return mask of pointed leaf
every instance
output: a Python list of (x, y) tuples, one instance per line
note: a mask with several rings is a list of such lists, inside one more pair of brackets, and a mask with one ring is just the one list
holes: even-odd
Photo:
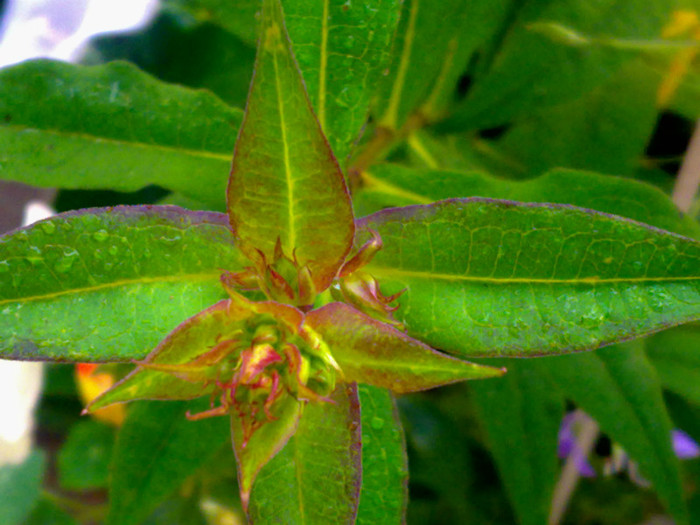
[(288, 395), (276, 409), (277, 419), (267, 422), (254, 432), (245, 447), (242, 446), (244, 439), (244, 430), (241, 419), (235, 414), (231, 414), (231, 425), (233, 445), (237, 460), (239, 488), (244, 508), (248, 507), (251, 491), (258, 473), (287, 443), (297, 429), (303, 406), (300, 402)]
[(7, 358), (85, 361), (125, 361), (143, 358), (169, 332), (183, 320), (226, 296), (218, 280), (222, 269), (241, 270), (244, 262), (232, 239), (225, 214), (193, 212), (170, 206), (144, 206), (94, 209), (65, 213), (0, 237), (0, 354)]
[(318, 523), (351, 524), (355, 522), (361, 483), (361, 435), (359, 405), (356, 385), (339, 385), (332, 397), (335, 403), (310, 403), (306, 406), (297, 431), (284, 448), (259, 473), (252, 492), (249, 517), (252, 523), (284, 523), (289, 525)]
[(305, 323), (319, 334), (328, 345), (333, 356), (340, 366), (345, 381), (366, 383), (376, 386), (387, 388), (397, 393), (413, 392), (468, 379), (478, 379), (499, 376), (505, 373), (504, 369), (480, 366), (439, 353), (421, 342), (411, 338), (389, 325), (376, 320), (343, 303), (332, 303), (307, 314)]
[(358, 386), (361, 411), (362, 435), (362, 484), (356, 524), (361, 525), (399, 525), (405, 522), (405, 514), (408, 501), (408, 468), (404, 435), (395, 400), (388, 390), (364, 384)]
[(354, 204), (364, 210), (378, 211), (384, 208), (430, 203), (440, 200), (458, 197), (484, 197), (525, 202), (540, 202), (569, 204), (625, 217), (650, 224), (659, 228), (692, 237), (700, 237), (700, 226), (688, 216), (681, 216), (670, 198), (656, 187), (642, 182), (590, 172), (559, 168), (547, 172), (538, 177), (521, 181), (508, 180), (477, 171), (464, 172), (446, 169), (416, 169), (388, 163), (375, 165), (363, 176), (363, 189), (354, 196)]
[(197, 412), (208, 408), (208, 398), (187, 402), (141, 402), (133, 405), (119, 433), (113, 458), (110, 492), (110, 506), (107, 525), (123, 525), (141, 523), (149, 514), (184, 482), (218, 452), (229, 445), (228, 418), (210, 418), (195, 422), (189, 421), (185, 416), (187, 410)]
[(269, 261), (273, 261), (278, 238), (286, 257), (296, 257), (300, 267), (308, 264), (317, 290), (321, 291), (328, 286), (350, 248), (354, 231), (351, 204), (342, 174), (313, 114), (289, 43), (278, 0), (265, 0), (263, 12), (264, 24), (244, 122), (236, 147), (228, 192), (228, 203), (231, 223), (243, 250), (253, 258), (259, 258), (258, 251)]
[(643, 475), (652, 482), (654, 488), (673, 516), (677, 523), (688, 523), (687, 510), (684, 502), (678, 460), (674, 454), (671, 443), (671, 423), (663, 399), (661, 387), (655, 372), (644, 354), (640, 343), (633, 343), (586, 354), (548, 360), (548, 371), (568, 397), (597, 421), (604, 432), (621, 445), (639, 465)]
[(222, 203), (235, 137), (242, 118), (242, 112), (225, 104), (209, 92), (163, 83), (124, 62), (88, 67), (37, 59), (0, 71), (0, 179), (21, 181), (31, 185), (79, 189), (110, 189), (120, 191), (134, 191), (150, 184), (156, 184), (208, 203)]
[[(231, 310), (231, 300), (223, 300), (184, 321), (160, 343), (142, 362), (148, 366), (139, 366), (111, 388), (93, 401), (87, 409), (92, 412), (115, 403), (137, 400), (191, 399), (212, 392), (215, 385), (206, 375), (206, 367), (196, 368), (196, 364), (184, 369), (177, 376), (177, 365), (191, 362), (214, 348), (220, 340), (235, 337), (236, 332), (240, 329), (240, 317), (233, 317)], [(184, 380), (184, 375), (198, 380)], [(171, 369), (157, 368), (170, 365)]]
[[(588, 350), (700, 318), (700, 243), (625, 219), (568, 206), (518, 203), (483, 199), (455, 199), (428, 205), (386, 210), (361, 220), (360, 229), (370, 228), (380, 233), (385, 247), (365, 268), (392, 293), (407, 288), (396, 316), (405, 323), (409, 334), (441, 349), (465, 356), (530, 356)], [(366, 231), (357, 238), (358, 245), (369, 237)]]
[(324, 0), (320, 2), (284, 1), (285, 20), (313, 108), (334, 152), (343, 166), (347, 157), (368, 117), (370, 100), (376, 84), (380, 79), (390, 56), (392, 39), (398, 22), (401, 2), (397, 0), (368, 0), (353, 3), (335, 0)]
[(495, 362), (508, 366), (509, 372), (501, 380), (494, 382), (472, 382), (469, 386), (480, 421), (486, 433), (490, 450), (493, 455), (501, 477), (521, 525), (539, 525), (548, 521), (550, 503), (558, 473), (557, 446), (557, 435), (564, 412), (564, 398), (555, 385), (541, 370), (545, 369), (550, 360), (499, 360)]

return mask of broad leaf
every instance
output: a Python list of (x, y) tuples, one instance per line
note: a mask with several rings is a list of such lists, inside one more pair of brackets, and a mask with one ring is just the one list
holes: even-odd
[(358, 382), (391, 389), (395, 393), (413, 392), (468, 379), (476, 379), (501, 376), (506, 370), (476, 365), (441, 354), (419, 341), (412, 339), (392, 326), (373, 319), (344, 303), (332, 303), (307, 314), (305, 323), (318, 333), (329, 346), (334, 357), (340, 366), (345, 381)]
[(564, 411), (564, 399), (550, 379), (540, 372), (553, 360), (539, 360), (497, 361), (510, 369), (504, 378), (496, 382), (472, 382), (470, 386), (475, 406), (502, 479), (520, 522), (523, 525), (539, 525), (547, 522), (550, 503), (558, 472), (557, 449), (557, 435)]
[(478, 171), (463, 172), (450, 170), (428, 169), (413, 169), (394, 164), (378, 164), (363, 175), (363, 189), (355, 195), (354, 202), (357, 212), (376, 211), (383, 208), (416, 204), (428, 204), (435, 201), (457, 197), (484, 197), (525, 202), (541, 202), (569, 204), (626, 217), (687, 236), (700, 237), (700, 227), (689, 217), (680, 215), (670, 198), (657, 188), (641, 182), (589, 172), (566, 169), (555, 169), (536, 178), (523, 181), (514, 181), (493, 177)]
[(133, 405), (119, 434), (113, 458), (109, 513), (107, 520), (108, 525), (123, 525), (139, 523), (183, 483), (185, 479), (193, 474), (218, 452), (229, 443), (228, 418), (210, 418), (195, 422), (190, 421), (184, 416), (187, 411), (199, 412), (208, 408), (208, 399), (204, 399), (188, 402), (144, 402)]
[(157, 184), (209, 203), (219, 203), (225, 190), (231, 154), (242, 115), (241, 111), (230, 107), (208, 92), (189, 89), (161, 82), (126, 63), (116, 62), (102, 66), (86, 67), (38, 59), (0, 71), (0, 178), (40, 186), (87, 189), (110, 189), (120, 191), (133, 191), (150, 184)]
[(278, 0), (265, 0), (263, 12), (264, 22), (245, 118), (236, 146), (228, 192), (228, 204), (231, 223), (243, 250), (256, 261), (262, 254), (267, 262), (274, 261), (278, 240), (286, 257), (295, 257), (300, 268), (308, 264), (316, 288), (320, 291), (328, 286), (350, 248), (354, 230), (350, 200), (341, 171), (311, 109), (290, 45)]
[(435, 347), (463, 356), (532, 356), (588, 350), (700, 318), (700, 243), (632, 221), (568, 206), (519, 203), (481, 199), (454, 199), (429, 205), (386, 210), (360, 220), (358, 244), (368, 238), (367, 227), (379, 232), (385, 247), (365, 268), (379, 280), (390, 294), (405, 288), (397, 315), (406, 325), (408, 333)]
[(639, 465), (643, 475), (652, 482), (656, 491), (678, 523), (687, 523), (687, 512), (683, 498), (678, 460), (675, 456), (671, 444), (671, 424), (662, 396), (661, 386), (653, 368), (645, 356), (640, 343), (599, 350), (594, 353), (547, 360), (548, 371), (561, 388), (562, 392), (596, 420), (604, 432), (621, 445)]
[(359, 500), (361, 479), (361, 430), (359, 422), (359, 405), (356, 386), (341, 384), (333, 395), (334, 403), (311, 403), (306, 406), (297, 431), (287, 444), (260, 472), (253, 487), (249, 516), (252, 523), (284, 523), (289, 525), (318, 523), (351, 524), (355, 522)]
[(408, 494), (407, 490), (408, 468), (403, 431), (396, 407), (395, 401), (391, 393), (387, 390), (362, 384), (358, 385), (361, 413), (362, 437), (362, 484), (356, 524), (361, 525), (398, 525), (404, 523)]
[(8, 234), (0, 239), (0, 350), (0, 354), (7, 358), (83, 361), (124, 361), (143, 358), (168, 333), (184, 319), (209, 306), (226, 295), (218, 280), (222, 269), (240, 269), (244, 263), (232, 240), (232, 236), (224, 215), (204, 212), (192, 212), (169, 206), (146, 206), (94, 209), (65, 213)]
[(660, 80), (657, 74), (640, 60), (631, 63), (616, 73), (609, 81), (576, 100), (544, 110), (524, 121), (514, 125), (498, 143), (499, 154), (507, 155), (515, 162), (527, 167), (528, 173), (537, 174), (559, 166), (590, 170), (619, 175), (632, 175), (638, 166), (655, 126), (659, 109), (656, 104), (657, 91)]
[(664, 387), (685, 398), (696, 405), (700, 405), (700, 356), (697, 351), (700, 346), (700, 326), (696, 323), (659, 333), (645, 340), (647, 353), (655, 368)]
[[(608, 39), (640, 41), (657, 39), (670, 16), (673, 3), (661, 0), (647, 2), (643, 10), (635, 0), (599, 0), (593, 3), (586, 0), (565, 0), (554, 2), (546, 0), (534, 0), (525, 3), (513, 14), (512, 23), (504, 32), (500, 48), (489, 59), (491, 63), (479, 65), (487, 71), (473, 86), (446, 126), (452, 129), (495, 127), (532, 112), (536, 108), (551, 106), (577, 97), (605, 81), (627, 61), (635, 57), (636, 53), (600, 44)], [(538, 24), (557, 24), (599, 40), (573, 46), (553, 37), (546, 32), (537, 30)]]
[(368, 0), (361, 2), (347, 2), (343, 0), (324, 0), (320, 2), (288, 0), (283, 1), (286, 23), (313, 108), (335, 154), (342, 166), (368, 117), (370, 99), (388, 61), (394, 32), (398, 21), (401, 2), (397, 0)]

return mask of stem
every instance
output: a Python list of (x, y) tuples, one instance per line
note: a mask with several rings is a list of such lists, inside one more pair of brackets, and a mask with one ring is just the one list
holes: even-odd
[(560, 477), (555, 488), (550, 515), (548, 521), (548, 525), (558, 525), (563, 517), (580, 477), (579, 467), (580, 461), (588, 457), (597, 439), (599, 433), (599, 429), (596, 421), (583, 412), (580, 412), (581, 418), (581, 428), (576, 447), (568, 457), (566, 461)]
[(690, 209), (700, 186), (700, 119), (697, 122), (682, 164), (677, 176), (672, 195), (673, 201), (680, 210), (687, 213)]

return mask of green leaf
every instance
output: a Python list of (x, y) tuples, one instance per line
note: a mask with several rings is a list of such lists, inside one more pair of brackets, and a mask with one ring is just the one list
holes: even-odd
[(80, 490), (106, 488), (108, 479), (110, 461), (115, 439), (115, 432), (113, 428), (97, 421), (87, 420), (79, 423), (71, 428), (70, 432), (58, 455), (58, 474), (60, 486), (68, 490)]
[(405, 522), (405, 514), (408, 497), (408, 468), (403, 431), (393, 396), (387, 390), (363, 384), (358, 386), (361, 411), (362, 445), (362, 485), (360, 493), (360, 501), (356, 523), (360, 525), (399, 525)]
[[(408, 0), (404, 2), (394, 47), (394, 54), (389, 73), (376, 98), (374, 112), (379, 126), (395, 130), (400, 128), (412, 112), (429, 97), (434, 85), (443, 82), (456, 81), (451, 66), (455, 58), (464, 65), (467, 61), (463, 55), (467, 48), (458, 49), (460, 42), (460, 35), (471, 37), (471, 31), (464, 31), (465, 20), (471, 3), (460, 0), (449, 0), (441, 2), (439, 8), (425, 0)], [(451, 13), (446, 18), (445, 13)]]
[(215, 378), (207, 375), (209, 367), (214, 367), (215, 363), (211, 362), (183, 367), (180, 374), (159, 367), (188, 364), (215, 348), (218, 342), (235, 336), (240, 329), (240, 318), (231, 315), (230, 300), (223, 300), (187, 319), (171, 332), (147, 357), (139, 366), (111, 388), (95, 399), (87, 408), (90, 413), (115, 403), (137, 400), (193, 399), (213, 391)]
[(389, 389), (397, 393), (413, 392), (468, 379), (478, 379), (499, 376), (506, 370), (476, 365), (441, 354), (419, 341), (412, 339), (392, 326), (373, 319), (344, 303), (332, 303), (307, 314), (305, 323), (320, 335), (328, 345), (334, 358), (340, 366), (344, 380), (351, 382), (360, 382)]
[(401, 2), (397, 0), (366, 0), (362, 2), (349, 2), (342, 0), (325, 0), (317, 2), (283, 0), (286, 24), (313, 108), (335, 154), (343, 165), (368, 117), (370, 100), (390, 56), (392, 40), (399, 16)]
[(659, 109), (656, 104), (656, 94), (660, 80), (657, 74), (639, 59), (622, 68), (607, 82), (581, 97), (573, 101), (544, 110), (513, 126), (498, 143), (499, 152), (510, 157), (513, 161), (528, 167), (528, 173), (537, 174), (559, 166), (591, 170), (620, 175), (632, 175), (640, 163), (655, 126)]
[(697, 351), (700, 346), (700, 326), (696, 323), (659, 333), (645, 340), (647, 353), (655, 368), (661, 381), (665, 387), (695, 404), (700, 406), (700, 357)]
[(208, 92), (183, 88), (158, 81), (126, 63), (118, 62), (102, 66), (86, 67), (42, 60), (25, 63), (0, 71), (0, 178), (34, 185), (78, 189), (110, 189), (120, 191), (133, 191), (150, 184), (157, 184), (209, 203), (219, 203), (225, 190), (231, 154), (242, 115), (241, 111), (230, 107)]
[(504, 37), (489, 63), (480, 65), (486, 71), (474, 84), (445, 127), (452, 129), (474, 129), (495, 127), (517, 118), (531, 114), (533, 110), (575, 99), (605, 81), (627, 61), (634, 59), (640, 53), (604, 45), (599, 41), (588, 42), (584, 46), (565, 43), (538, 29), (538, 24), (556, 24), (601, 40), (616, 39), (634, 41), (654, 40), (660, 36), (662, 27), (669, 19), (674, 3), (661, 0), (646, 2), (643, 10), (635, 0), (599, 0), (593, 3), (586, 0), (565, 0), (554, 2), (547, 0), (534, 0), (523, 4), (513, 14), (512, 23), (503, 33)]
[(589, 350), (656, 331), (700, 318), (700, 243), (632, 221), (569, 206), (519, 203), (481, 199), (454, 199), (429, 205), (386, 210), (360, 220), (358, 246), (369, 237), (367, 229), (377, 230), (385, 246), (365, 268), (379, 280), (390, 294), (405, 288), (396, 317), (406, 324), (408, 334), (436, 347), (461, 356), (532, 356)]
[[(147, 27), (137, 32), (108, 34), (92, 39), (91, 46), (98, 53), (100, 62), (125, 60), (163, 81), (193, 88), (203, 88), (209, 90), (224, 102), (235, 107), (244, 107), (252, 73), (255, 56), (255, 40), (250, 46), (233, 34), (208, 19), (193, 27), (187, 15), (182, 16), (165, 10)], [(252, 19), (249, 28), (254, 32), (257, 25)]]
[(11, 525), (20, 525), (31, 512), (40, 495), (41, 484), (46, 464), (46, 459), (43, 453), (39, 451), (34, 451), (20, 464), (6, 464), (0, 467), (0, 523)]
[(65, 213), (8, 234), (0, 239), (0, 327), (0, 354), (5, 358), (83, 361), (125, 361), (142, 358), (168, 333), (183, 320), (226, 296), (218, 278), (222, 269), (241, 269), (244, 263), (234, 243), (224, 214), (192, 212), (169, 206), (145, 206), (96, 209)]
[(233, 443), (238, 467), (238, 478), (241, 497), (244, 509), (248, 508), (251, 492), (256, 478), (261, 469), (286, 445), (297, 429), (302, 412), (302, 403), (288, 395), (275, 408), (277, 418), (267, 422), (254, 432), (246, 446), (243, 446), (245, 429), (240, 418), (234, 412), (231, 416), (231, 426)]
[(342, 174), (313, 114), (290, 46), (278, 0), (265, 0), (263, 29), (244, 121), (236, 146), (228, 192), (228, 204), (231, 223), (243, 250), (255, 261), (263, 255), (268, 262), (275, 260), (275, 249), (279, 239), (284, 254), (288, 257), (294, 256), (300, 268), (308, 264), (317, 291), (324, 290), (330, 284), (351, 246), (354, 229), (350, 199)]
[(498, 382), (476, 382), (469, 384), (475, 406), (502, 479), (520, 522), (523, 525), (539, 525), (547, 522), (550, 503), (558, 473), (557, 446), (558, 430), (564, 414), (564, 399), (550, 379), (541, 372), (551, 360), (540, 360), (498, 360), (497, 364), (508, 365), (508, 373)]
[(184, 416), (188, 410), (198, 412), (207, 409), (209, 400), (205, 398), (189, 402), (142, 402), (131, 407), (117, 440), (113, 461), (110, 494), (111, 504), (107, 521), (108, 525), (115, 525), (139, 523), (183, 483), (185, 479), (193, 474), (224, 446), (228, 446), (229, 438), (228, 419), (224, 417), (207, 419), (195, 422), (190, 421)]
[(250, 45), (255, 46), (258, 37), (256, 19), (261, 6), (261, 0), (237, 0), (233, 2), (226, 0), (164, 0), (163, 5), (169, 10), (186, 13), (202, 22), (206, 21), (218, 24), (237, 36)]
[(355, 522), (361, 485), (361, 444), (360, 411), (356, 385), (339, 385), (332, 397), (335, 403), (310, 403), (306, 406), (297, 431), (284, 448), (260, 472), (253, 487), (249, 517), (252, 523), (314, 524), (318, 523), (351, 524)]
[(548, 360), (548, 371), (564, 393), (598, 422), (602, 430), (622, 446), (639, 465), (643, 475), (652, 482), (656, 491), (678, 523), (688, 523), (687, 510), (684, 502), (678, 461), (671, 446), (671, 423), (663, 400), (661, 386), (652, 366), (645, 356), (640, 343), (636, 343), (602, 350), (593, 353)]
[(428, 204), (435, 201), (457, 197), (483, 197), (528, 202), (541, 202), (569, 204), (625, 217), (650, 224), (662, 229), (688, 236), (700, 237), (700, 227), (689, 217), (680, 215), (670, 198), (656, 187), (637, 181), (589, 172), (566, 169), (554, 169), (536, 178), (523, 181), (516, 181), (497, 178), (478, 171), (463, 172), (450, 170), (426, 169), (413, 169), (394, 164), (378, 164), (363, 175), (364, 187), (356, 195), (353, 203), (363, 211), (416, 204)]

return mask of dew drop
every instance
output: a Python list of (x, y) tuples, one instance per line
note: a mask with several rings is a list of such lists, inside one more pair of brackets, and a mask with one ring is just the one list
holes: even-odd
[(26, 258), (30, 263), (33, 266), (39, 266), (43, 261), (43, 257), (39, 256), (27, 256)]
[(78, 251), (70, 251), (64, 252), (64, 255), (58, 260), (54, 266), (55, 271), (59, 273), (65, 273), (69, 271), (78, 255)]
[(41, 222), (41, 227), (45, 233), (50, 235), (50, 234), (54, 233), (54, 232), (56, 228), (55, 224), (52, 222), (43, 222), (42, 224)]
[(175, 235), (171, 237), (163, 236), (159, 238), (160, 242), (161, 242), (166, 245), (173, 245), (180, 241), (181, 240), (181, 236), (177, 235)]
[(383, 428), (385, 423), (383, 419), (378, 417), (373, 417), (371, 421), (371, 427), (376, 430), (379, 430)]
[(9, 272), (10, 268), (10, 266), (8, 261), (0, 261), (0, 273), (5, 273)]
[(103, 242), (108, 238), (108, 234), (106, 230), (102, 229), (100, 230), (99, 230), (93, 234), (93, 239), (98, 242)]
[(114, 264), (110, 262), (106, 262), (104, 265), (105, 272), (106, 271), (108, 271), (112, 269), (113, 265)]
[(108, 250), (109, 254), (113, 256), (117, 255), (118, 251), (118, 247), (115, 245), (111, 245)]

